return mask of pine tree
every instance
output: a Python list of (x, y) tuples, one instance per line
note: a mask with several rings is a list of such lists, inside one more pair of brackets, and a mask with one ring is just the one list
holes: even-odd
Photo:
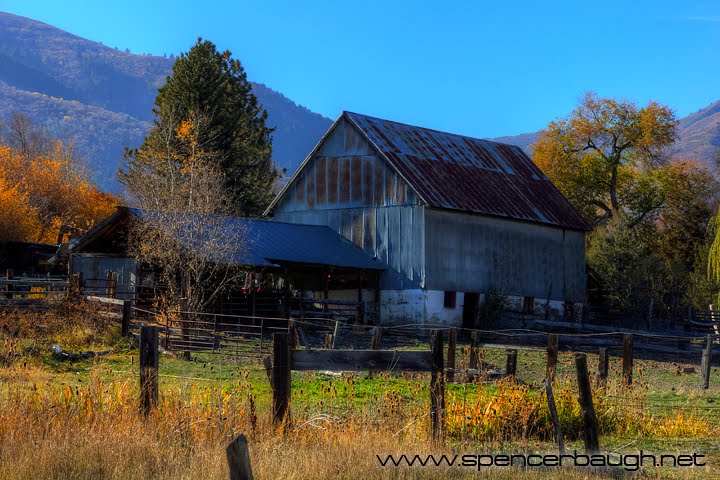
[[(206, 151), (211, 153), (222, 173), (227, 194), (233, 206), (233, 213), (252, 216), (260, 215), (272, 198), (271, 187), (278, 175), (271, 158), (271, 136), (273, 129), (266, 126), (267, 113), (258, 102), (252, 91), (252, 86), (239, 60), (233, 59), (229, 51), (220, 53), (212, 42), (199, 38), (196, 44), (186, 53), (177, 58), (172, 70), (172, 75), (167, 77), (165, 85), (159, 89), (153, 110), (155, 125), (141, 148), (175, 150), (177, 137), (166, 133), (176, 131), (179, 125), (193, 115), (199, 115), (206, 119), (202, 131), (197, 133), (199, 145)], [(128, 176), (133, 175), (133, 157), (138, 152), (129, 152), (127, 169), (120, 173), (121, 182), (128, 184)]]

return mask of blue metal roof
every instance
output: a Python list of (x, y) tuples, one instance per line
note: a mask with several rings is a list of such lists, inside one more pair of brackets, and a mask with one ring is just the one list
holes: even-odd
[[(216, 217), (218, 230), (230, 239), (241, 238), (242, 242), (238, 246), (237, 250), (233, 251), (230, 258), (216, 259), (220, 261), (245, 266), (259, 266), (272, 267), (284, 263), (314, 264), (361, 269), (385, 269), (384, 265), (370, 256), (333, 230), (326, 226), (304, 225), (241, 217)], [(153, 213), (137, 209), (127, 209), (131, 214), (137, 217), (151, 219)]]

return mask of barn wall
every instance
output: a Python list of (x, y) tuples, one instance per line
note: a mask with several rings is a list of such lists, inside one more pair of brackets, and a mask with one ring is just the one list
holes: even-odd
[(298, 173), (274, 209), (273, 218), (278, 221), (329, 226), (372, 256), (388, 264), (389, 270), (381, 278), (381, 289), (398, 289), (419, 288), (424, 285), (424, 219), (423, 208), (416, 196), (406, 183), (357, 132), (344, 118), (327, 137), (316, 153)]
[(584, 233), (532, 223), (441, 210), (425, 209), (426, 288), (431, 290), (486, 293), (491, 288), (504, 295), (525, 296), (546, 299), (549, 291), (551, 300), (583, 302), (585, 291), (585, 250)]
[(105, 296), (105, 280), (109, 272), (114, 272), (117, 276), (116, 293), (118, 298), (131, 298), (137, 284), (137, 263), (135, 259), (119, 255), (87, 254), (80, 253), (71, 255), (70, 266), (70, 274), (82, 273), (87, 294)]

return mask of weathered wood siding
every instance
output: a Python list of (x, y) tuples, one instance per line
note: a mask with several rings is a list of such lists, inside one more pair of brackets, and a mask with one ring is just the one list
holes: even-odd
[(552, 300), (583, 302), (585, 294), (585, 244), (583, 232), (499, 218), (441, 210), (425, 209), (426, 260), (426, 288), (432, 290), (486, 293), (491, 287), (505, 295), (530, 296), (540, 299), (546, 299), (549, 291)]
[(371, 255), (388, 264), (391, 269), (383, 277), (381, 288), (416, 288), (424, 285), (424, 221), (423, 208), (410, 187), (345, 120), (341, 120), (314, 155), (300, 171), (274, 209), (274, 220), (287, 222), (326, 225), (335, 230)]

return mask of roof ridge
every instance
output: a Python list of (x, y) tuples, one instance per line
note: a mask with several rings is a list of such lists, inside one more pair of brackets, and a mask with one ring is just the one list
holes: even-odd
[(359, 116), (383, 122), (392, 123), (418, 129), (439, 133), (441, 134), (464, 138), (477, 141), (499, 145), (502, 145), (522, 150), (522, 148), (517, 145), (500, 142), (484, 138), (480, 138), (431, 128), (383, 118), (365, 114), (343, 110), (344, 114)]

